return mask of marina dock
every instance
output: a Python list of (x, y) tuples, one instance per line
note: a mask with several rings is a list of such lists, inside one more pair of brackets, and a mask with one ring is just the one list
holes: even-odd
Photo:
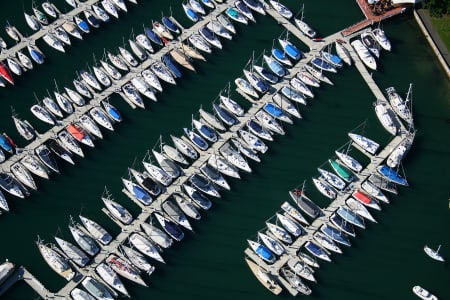
[[(125, 190), (122, 191), (142, 208), (142, 212), (128, 226), (116, 221), (122, 230), (108, 246), (100, 245), (101, 249), (100, 253), (93, 257), (88, 266), (81, 268), (73, 266), (77, 271), (76, 279), (69, 282), (62, 288), (55, 293), (49, 291), (31, 274), (23, 267), (19, 268), (9, 284), (5, 284), (0, 289), (0, 295), (17, 281), (23, 279), (44, 299), (68, 299), (71, 290), (77, 286), (85, 276), (91, 276), (97, 279), (102, 280), (96, 275), (95, 267), (105, 259), (109, 254), (114, 253), (120, 255), (118, 247), (126, 241), (130, 233), (140, 231), (141, 224), (148, 221), (154, 211), (161, 211), (161, 206), (173, 193), (181, 191), (181, 185), (187, 181), (191, 175), (197, 173), (201, 165), (207, 162), (211, 154), (218, 153), (220, 148), (232, 138), (241, 127), (261, 109), (282, 86), (289, 84), (289, 80), (312, 58), (319, 55), (320, 50), (330, 45), (340, 36), (340, 32), (326, 38), (326, 43), (317, 43), (306, 37), (297, 29), (285, 19), (281, 20), (279, 15), (270, 7), (266, 7), (268, 13), (310, 48), (310, 52), (305, 53), (305, 58), (301, 59), (294, 67), (290, 69), (290, 74), (274, 85), (270, 92), (264, 95), (260, 99), (251, 101), (252, 105), (243, 117), (235, 117), (240, 121), (220, 135), (219, 141), (210, 145), (207, 150), (202, 152), (198, 159), (183, 171), (181, 176), (165, 189), (163, 193), (154, 199), (150, 206), (145, 206)], [(45, 133), (25, 147), (24, 152), (15, 155), (3, 163), (4, 168), (9, 170), (11, 164), (22, 158), (25, 153), (31, 151), (61, 130), (68, 124), (75, 121), (79, 116), (97, 105), (142, 71), (151, 65), (155, 60), (159, 60), (161, 56), (174, 48), (179, 43), (210, 21), (209, 17), (194, 24), (191, 28), (183, 30), (178, 39), (169, 43), (136, 68), (130, 67), (131, 71), (100, 93), (94, 93), (93, 99), (85, 106), (77, 108), (76, 112), (66, 117), (61, 123)], [(351, 195), (352, 190), (348, 189), (339, 193), (338, 197), (327, 207), (323, 210), (324, 214), (313, 221), (306, 229), (307, 233), (301, 236), (291, 245), (286, 248), (286, 252), (272, 265), (266, 264), (251, 250), (247, 248), (244, 253), (263, 267), (280, 282), (291, 294), (296, 295), (297, 291), (290, 286), (279, 274), (280, 268), (284, 266), (291, 257), (295, 256), (304, 243), (311, 239), (312, 234), (324, 224), (328, 224), (330, 215), (339, 207), (345, 204), (345, 200)], [(402, 127), (400, 134), (394, 137), (389, 143), (378, 155), (370, 157), (370, 162), (363, 171), (356, 175), (357, 179), (353, 184), (355, 188), (368, 178), (387, 157), (406, 137), (406, 130)], [(385, 99), (383, 94), (353, 49), (348, 47), (357, 68), (363, 78), (374, 95), (375, 99)], [(216, 9), (211, 12), (212, 18), (221, 13), (227, 8), (229, 4), (216, 4)], [(80, 13), (86, 4), (87, 6), (98, 1), (91, 0), (78, 7)], [(40, 38), (44, 33), (38, 35), (39, 31), (32, 38)], [(14, 47), (25, 46), (25, 40)], [(71, 17), (77, 13), (76, 9), (71, 11)], [(237, 90), (242, 95), (247, 99), (250, 97)], [(56, 20), (53, 24), (61, 20)]]

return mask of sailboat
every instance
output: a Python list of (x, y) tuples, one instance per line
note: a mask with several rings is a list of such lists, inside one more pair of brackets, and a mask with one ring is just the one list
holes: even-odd
[(439, 251), (441, 247), (441, 245), (440, 244), (436, 250), (435, 250), (431, 248), (426, 245), (425, 244), (424, 249), (425, 253), (433, 259), (438, 261), (445, 262), (445, 260), (441, 254), (439, 254)]

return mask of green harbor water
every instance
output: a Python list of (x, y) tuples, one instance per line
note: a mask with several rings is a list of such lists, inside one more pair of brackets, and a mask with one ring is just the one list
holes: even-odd
[[(402, 96), (407, 92), (409, 84), (413, 84), (413, 109), (417, 133), (415, 141), (403, 164), (410, 187), (400, 187), (398, 195), (390, 195), (391, 204), (383, 206), (382, 211), (373, 213), (378, 222), (358, 231), (351, 248), (344, 248), (344, 255), (332, 255), (333, 263), (323, 263), (316, 272), (317, 284), (310, 284), (313, 299), (417, 299), (410, 289), (415, 285), (421, 285), (442, 299), (450, 299), (450, 272), (448, 263), (438, 263), (426, 256), (422, 249), (425, 243), (435, 248), (442, 243), (441, 253), (450, 261), (449, 207), (450, 149), (450, 84), (412, 15), (408, 12), (382, 24), (393, 46), (392, 52), (381, 54), (379, 70), (372, 75), (382, 90), (393, 85)], [(167, 265), (155, 264), (156, 270), (151, 276), (143, 275), (150, 288), (138, 287), (124, 280), (133, 299), (276, 299), (254, 277), (245, 263), (243, 250), (247, 247), (246, 239), (255, 237), (257, 232), (289, 197), (288, 191), (306, 181), (307, 194), (324, 208), (329, 202), (315, 190), (310, 178), (317, 175), (316, 168), (326, 163), (336, 149), (348, 142), (347, 133), (366, 121), (364, 134), (385, 146), (391, 138), (380, 125), (373, 110), (374, 97), (355, 67), (345, 68), (330, 76), (335, 86), (321, 86), (307, 107), (299, 107), (304, 120), (296, 120), (294, 125), (285, 125), (286, 136), (276, 136), (260, 164), (251, 162), (252, 174), (242, 174), (242, 180), (229, 180), (231, 191), (222, 191), (222, 199), (215, 199), (210, 211), (202, 213), (202, 219), (193, 224), (195, 233), (188, 233), (183, 241), (163, 253)], [(157, 95), (159, 102), (146, 101), (146, 110), (133, 110), (116, 94), (110, 100), (124, 115), (125, 121), (115, 126), (115, 132), (103, 131), (104, 139), (96, 141), (95, 149), (84, 148), (86, 157), (82, 159), (77, 158), (75, 167), (59, 160), (61, 175), (52, 174), (49, 181), (37, 179), (38, 190), (25, 199), (7, 198), (11, 212), (0, 216), (2, 239), (0, 246), (0, 260), (8, 259), (24, 266), (52, 291), (58, 291), (66, 282), (47, 266), (34, 243), (38, 236), (51, 243), (55, 234), (73, 242), (68, 229), (69, 216), (77, 217), (80, 213), (98, 222), (115, 235), (120, 232), (119, 227), (101, 212), (102, 202), (99, 198), (107, 185), (115, 199), (137, 215), (140, 209), (122, 193), (121, 177), (127, 176), (127, 168), (157, 144), (160, 135), (169, 143), (169, 134), (182, 135), (182, 127), (189, 127), (192, 115), (196, 116), (200, 106), (208, 110), (220, 91), (242, 73), (242, 69), (254, 53), (258, 58), (264, 49), (269, 52), (274, 40), (285, 30), (269, 16), (257, 15), (257, 24), (236, 25), (238, 32), (231, 41), (224, 41), (224, 49), (207, 56), (207, 62), (196, 62), (197, 73), (184, 72), (184, 77), (174, 86), (164, 85), (164, 92)], [(85, 36), (83, 41), (73, 40), (63, 55), (38, 40), (37, 45), (46, 53), (46, 62), (16, 79), (16, 84), (0, 90), (0, 116), (1, 132), (7, 132), (19, 146), (25, 146), (25, 141), (17, 133), (11, 119), (11, 105), (21, 118), (27, 119), (41, 132), (50, 129), (30, 113), (29, 107), (55, 88), (55, 79), (59, 87), (70, 86), (78, 70), (101, 58), (105, 49), (114, 51), (128, 40), (131, 33), (141, 33), (143, 25), (170, 13), (186, 27), (191, 24), (184, 14), (179, 1), (140, 0), (138, 6), (128, 2), (129, 12)], [(332, 4), (327, 1), (306, 1), (284, 0), (285, 5), (297, 11), (305, 4), (305, 21), (315, 28), (322, 37), (362, 20), (363, 16), (355, 1), (347, 0)], [(24, 33), (31, 34), (24, 20), (23, 9), (31, 13), (31, 1), (12, 2), (1, 8), (0, 17), (5, 25), (7, 20)], [(35, 299), (39, 296), (21, 281), (1, 299)], [(231, 97), (248, 108), (250, 104), (233, 91)], [(367, 165), (368, 159), (355, 149), (350, 153)], [(54, 0), (55, 5), (63, 11), (69, 10), (64, 0)], [(295, 44), (307, 52), (306, 46), (291, 36)], [(2, 31), (2, 35), (10, 46), (14, 42)], [(294, 298), (284, 292), (280, 298)]]

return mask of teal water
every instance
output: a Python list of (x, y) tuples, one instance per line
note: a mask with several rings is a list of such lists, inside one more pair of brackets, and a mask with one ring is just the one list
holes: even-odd
[[(413, 82), (413, 104), (417, 133), (415, 142), (403, 164), (411, 187), (399, 189), (399, 195), (390, 197), (391, 205), (383, 205), (383, 211), (374, 213), (379, 224), (370, 224), (365, 231), (359, 231), (350, 248), (340, 256), (334, 256), (331, 264), (322, 263), (317, 273), (318, 284), (311, 284), (314, 299), (414, 299), (411, 289), (414, 284), (422, 285), (442, 299), (450, 298), (450, 274), (448, 264), (435, 263), (422, 252), (424, 243), (434, 247), (442, 243), (441, 253), (450, 260), (448, 168), (450, 164), (449, 95), (450, 85), (411, 14), (408, 13), (382, 24), (393, 45), (392, 53), (382, 53), (381, 69), (372, 75), (382, 89), (394, 85), (404, 96), (409, 84)], [(328, 203), (312, 186), (310, 178), (316, 175), (316, 168), (326, 162), (333, 152), (348, 141), (346, 133), (367, 120), (366, 134), (384, 146), (390, 139), (378, 122), (372, 108), (373, 96), (355, 68), (345, 68), (336, 75), (329, 75), (336, 85), (315, 89), (316, 96), (307, 107), (299, 107), (305, 118), (286, 128), (286, 136), (277, 136), (260, 164), (251, 163), (253, 174), (242, 174), (242, 180), (229, 180), (232, 190), (222, 193), (222, 199), (215, 200), (211, 210), (203, 214), (202, 220), (194, 224), (195, 233), (188, 233), (186, 239), (163, 254), (167, 265), (157, 265), (155, 273), (145, 279), (151, 287), (143, 288), (126, 283), (133, 299), (233, 299), (275, 299), (251, 274), (243, 259), (247, 238), (254, 238), (256, 233), (288, 197), (287, 191), (306, 180), (308, 194), (323, 207)], [(265, 49), (270, 50), (273, 41), (284, 29), (269, 17), (257, 16), (257, 23), (247, 26), (237, 25), (238, 33), (232, 41), (225, 41), (223, 51), (216, 51), (203, 63), (197, 63), (197, 74), (187, 73), (176, 87), (165, 85), (165, 93), (158, 95), (158, 103), (146, 102), (147, 110), (132, 110), (116, 95), (110, 99), (125, 115), (125, 122), (117, 125), (114, 133), (104, 132), (105, 140), (97, 141), (95, 149), (85, 149), (86, 159), (76, 159), (76, 167), (60, 162), (61, 175), (53, 175), (49, 181), (38, 180), (39, 190), (26, 200), (8, 198), (12, 213), (0, 217), (3, 238), (0, 249), (0, 259), (7, 258), (25, 266), (51, 290), (57, 290), (64, 285), (64, 280), (54, 273), (42, 259), (34, 243), (37, 235), (51, 243), (55, 234), (71, 240), (67, 226), (70, 214), (75, 217), (80, 213), (97, 221), (116, 235), (120, 229), (100, 211), (102, 205), (100, 197), (106, 184), (117, 200), (137, 215), (139, 208), (121, 193), (121, 178), (136, 157), (139, 161), (147, 150), (155, 145), (160, 135), (167, 141), (169, 134), (180, 135), (200, 106), (210, 110), (210, 104), (227, 84), (242, 73), (242, 69), (254, 52), (256, 57)], [(15, 132), (10, 115), (10, 106), (41, 131), (49, 129), (30, 114), (29, 107), (35, 102), (34, 93), (40, 98), (54, 89), (54, 78), (60, 88), (71, 83), (76, 71), (93, 62), (93, 53), (98, 60), (106, 49), (113, 49), (127, 41), (131, 32), (140, 33), (143, 24), (170, 12), (186, 27), (190, 25), (177, 1), (157, 1), (141, 0), (139, 6), (129, 5), (128, 13), (86, 36), (83, 41), (75, 41), (64, 56), (38, 40), (38, 45), (47, 55), (46, 63), (17, 79), (15, 86), (0, 90), (1, 106), (0, 117), (2, 128), (22, 147), (25, 141)], [(363, 19), (356, 2), (347, 0), (326, 8), (323, 2), (305, 1), (305, 20), (325, 36)], [(23, 19), (23, 6), (15, 3), (3, 8), (0, 15), (22, 31), (30, 33)], [(1, 298), (8, 299), (35, 299), (37, 294), (21, 282)], [(282, 1), (293, 9), (301, 7), (296, 0)], [(235, 92), (231, 96), (247, 107), (248, 103)], [(68, 9), (64, 1), (54, 2), (61, 10)], [(356, 150), (351, 154), (367, 163)], [(14, 43), (5, 34), (1, 34), (9, 44)], [(24, 7), (31, 12), (31, 3), (24, 3)], [(305, 51), (305, 46), (296, 41)]]

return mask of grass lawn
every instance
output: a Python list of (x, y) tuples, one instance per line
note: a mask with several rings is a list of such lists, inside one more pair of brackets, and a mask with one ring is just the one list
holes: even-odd
[(450, 15), (448, 15), (440, 18), (432, 17), (431, 18), (432, 21), (436, 29), (447, 48), (448, 49), (450, 50)]

